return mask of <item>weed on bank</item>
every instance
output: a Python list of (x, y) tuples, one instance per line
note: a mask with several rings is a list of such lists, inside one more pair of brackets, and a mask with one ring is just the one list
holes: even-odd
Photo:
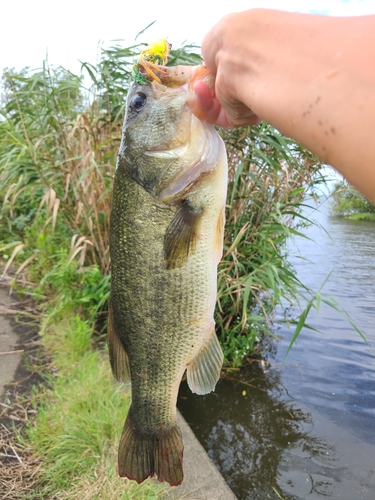
[(117, 468), (117, 443), (130, 402), (129, 388), (115, 383), (110, 370), (106, 349), (96, 349), (92, 344), (93, 325), (74, 314), (69, 314), (66, 318), (46, 328), (43, 337), (45, 347), (52, 356), (52, 370), (46, 374), (46, 385), (33, 396), (33, 404), (37, 412), (34, 420), (26, 430), (24, 438), (39, 457), (43, 457), (43, 464), (39, 472), (38, 489), (25, 498), (114, 499), (146, 498), (150, 499), (159, 498), (165, 488), (150, 480), (141, 485), (118, 477)]

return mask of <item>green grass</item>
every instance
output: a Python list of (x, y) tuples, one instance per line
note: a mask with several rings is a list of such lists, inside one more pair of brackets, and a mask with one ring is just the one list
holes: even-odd
[(153, 480), (149, 480), (140, 485), (117, 476), (117, 445), (130, 401), (128, 389), (122, 385), (116, 384), (110, 371), (107, 353), (96, 350), (92, 347), (92, 325), (72, 314), (56, 326), (48, 328), (44, 335), (44, 342), (47, 350), (52, 353), (53, 369), (47, 378), (47, 386), (34, 396), (34, 405), (38, 415), (27, 430), (25, 444), (32, 447), (38, 457), (43, 457), (43, 464), (39, 473), (39, 489), (31, 493), (29, 498), (67, 498), (71, 500), (94, 499), (159, 499), (166, 488)]
[(352, 214), (345, 217), (347, 219), (354, 220), (375, 222), (375, 214), (373, 213), (354, 213), (356, 214)]

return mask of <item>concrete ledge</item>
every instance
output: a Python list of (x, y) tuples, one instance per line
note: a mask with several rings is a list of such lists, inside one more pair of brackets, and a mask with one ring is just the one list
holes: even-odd
[(188, 425), (178, 411), (178, 422), (182, 432), (184, 443), (184, 479), (182, 485), (177, 487), (171, 488), (166, 495), (166, 499), (181, 500), (236, 500), (236, 497), (225, 481)]

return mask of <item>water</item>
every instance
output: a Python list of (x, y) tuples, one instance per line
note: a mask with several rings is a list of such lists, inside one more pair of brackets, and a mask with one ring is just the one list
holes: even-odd
[[(282, 340), (271, 342), (263, 362), (254, 361), (238, 376), (232, 374), (219, 382), (215, 393), (203, 397), (194, 395), (182, 385), (178, 406), (214, 462), (239, 499), (315, 499), (330, 498), (348, 500), (375, 500), (375, 224), (328, 217), (327, 207), (324, 203), (312, 217), (325, 228), (328, 234), (317, 227), (309, 227), (308, 234), (315, 242), (299, 238), (292, 244), (293, 254), (292, 260), (302, 282), (318, 291), (328, 274), (332, 273), (321, 293), (326, 296), (333, 296), (347, 312), (366, 337), (370, 346), (365, 343), (343, 315), (322, 303), (319, 314), (314, 311), (309, 315), (308, 323), (321, 332), (304, 329), (285, 361), (283, 359), (293, 332), (283, 323), (276, 323), (275, 332)], [(295, 306), (290, 309), (291, 315), (298, 310)]]

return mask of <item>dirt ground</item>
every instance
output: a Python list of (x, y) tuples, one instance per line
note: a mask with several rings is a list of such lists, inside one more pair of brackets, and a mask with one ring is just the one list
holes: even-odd
[(13, 500), (25, 498), (24, 494), (32, 488), (41, 463), (33, 458), (31, 450), (21, 444), (17, 436), (35, 412), (31, 407), (30, 399), (31, 387), (42, 380), (40, 375), (39, 342), (36, 323), (37, 314), (30, 299), (23, 299), (9, 294), (9, 288), (2, 286), (0, 281), (0, 498)]
[(4, 403), (9, 395), (10, 397), (16, 387), (24, 391), (34, 383), (36, 382), (35, 378), (34, 361), (38, 359), (33, 359), (33, 355), (37, 349), (39, 343), (38, 330), (37, 324), (39, 313), (31, 299), (18, 297), (14, 294), (10, 294), (10, 288), (2, 285), (0, 276), (0, 402)]

